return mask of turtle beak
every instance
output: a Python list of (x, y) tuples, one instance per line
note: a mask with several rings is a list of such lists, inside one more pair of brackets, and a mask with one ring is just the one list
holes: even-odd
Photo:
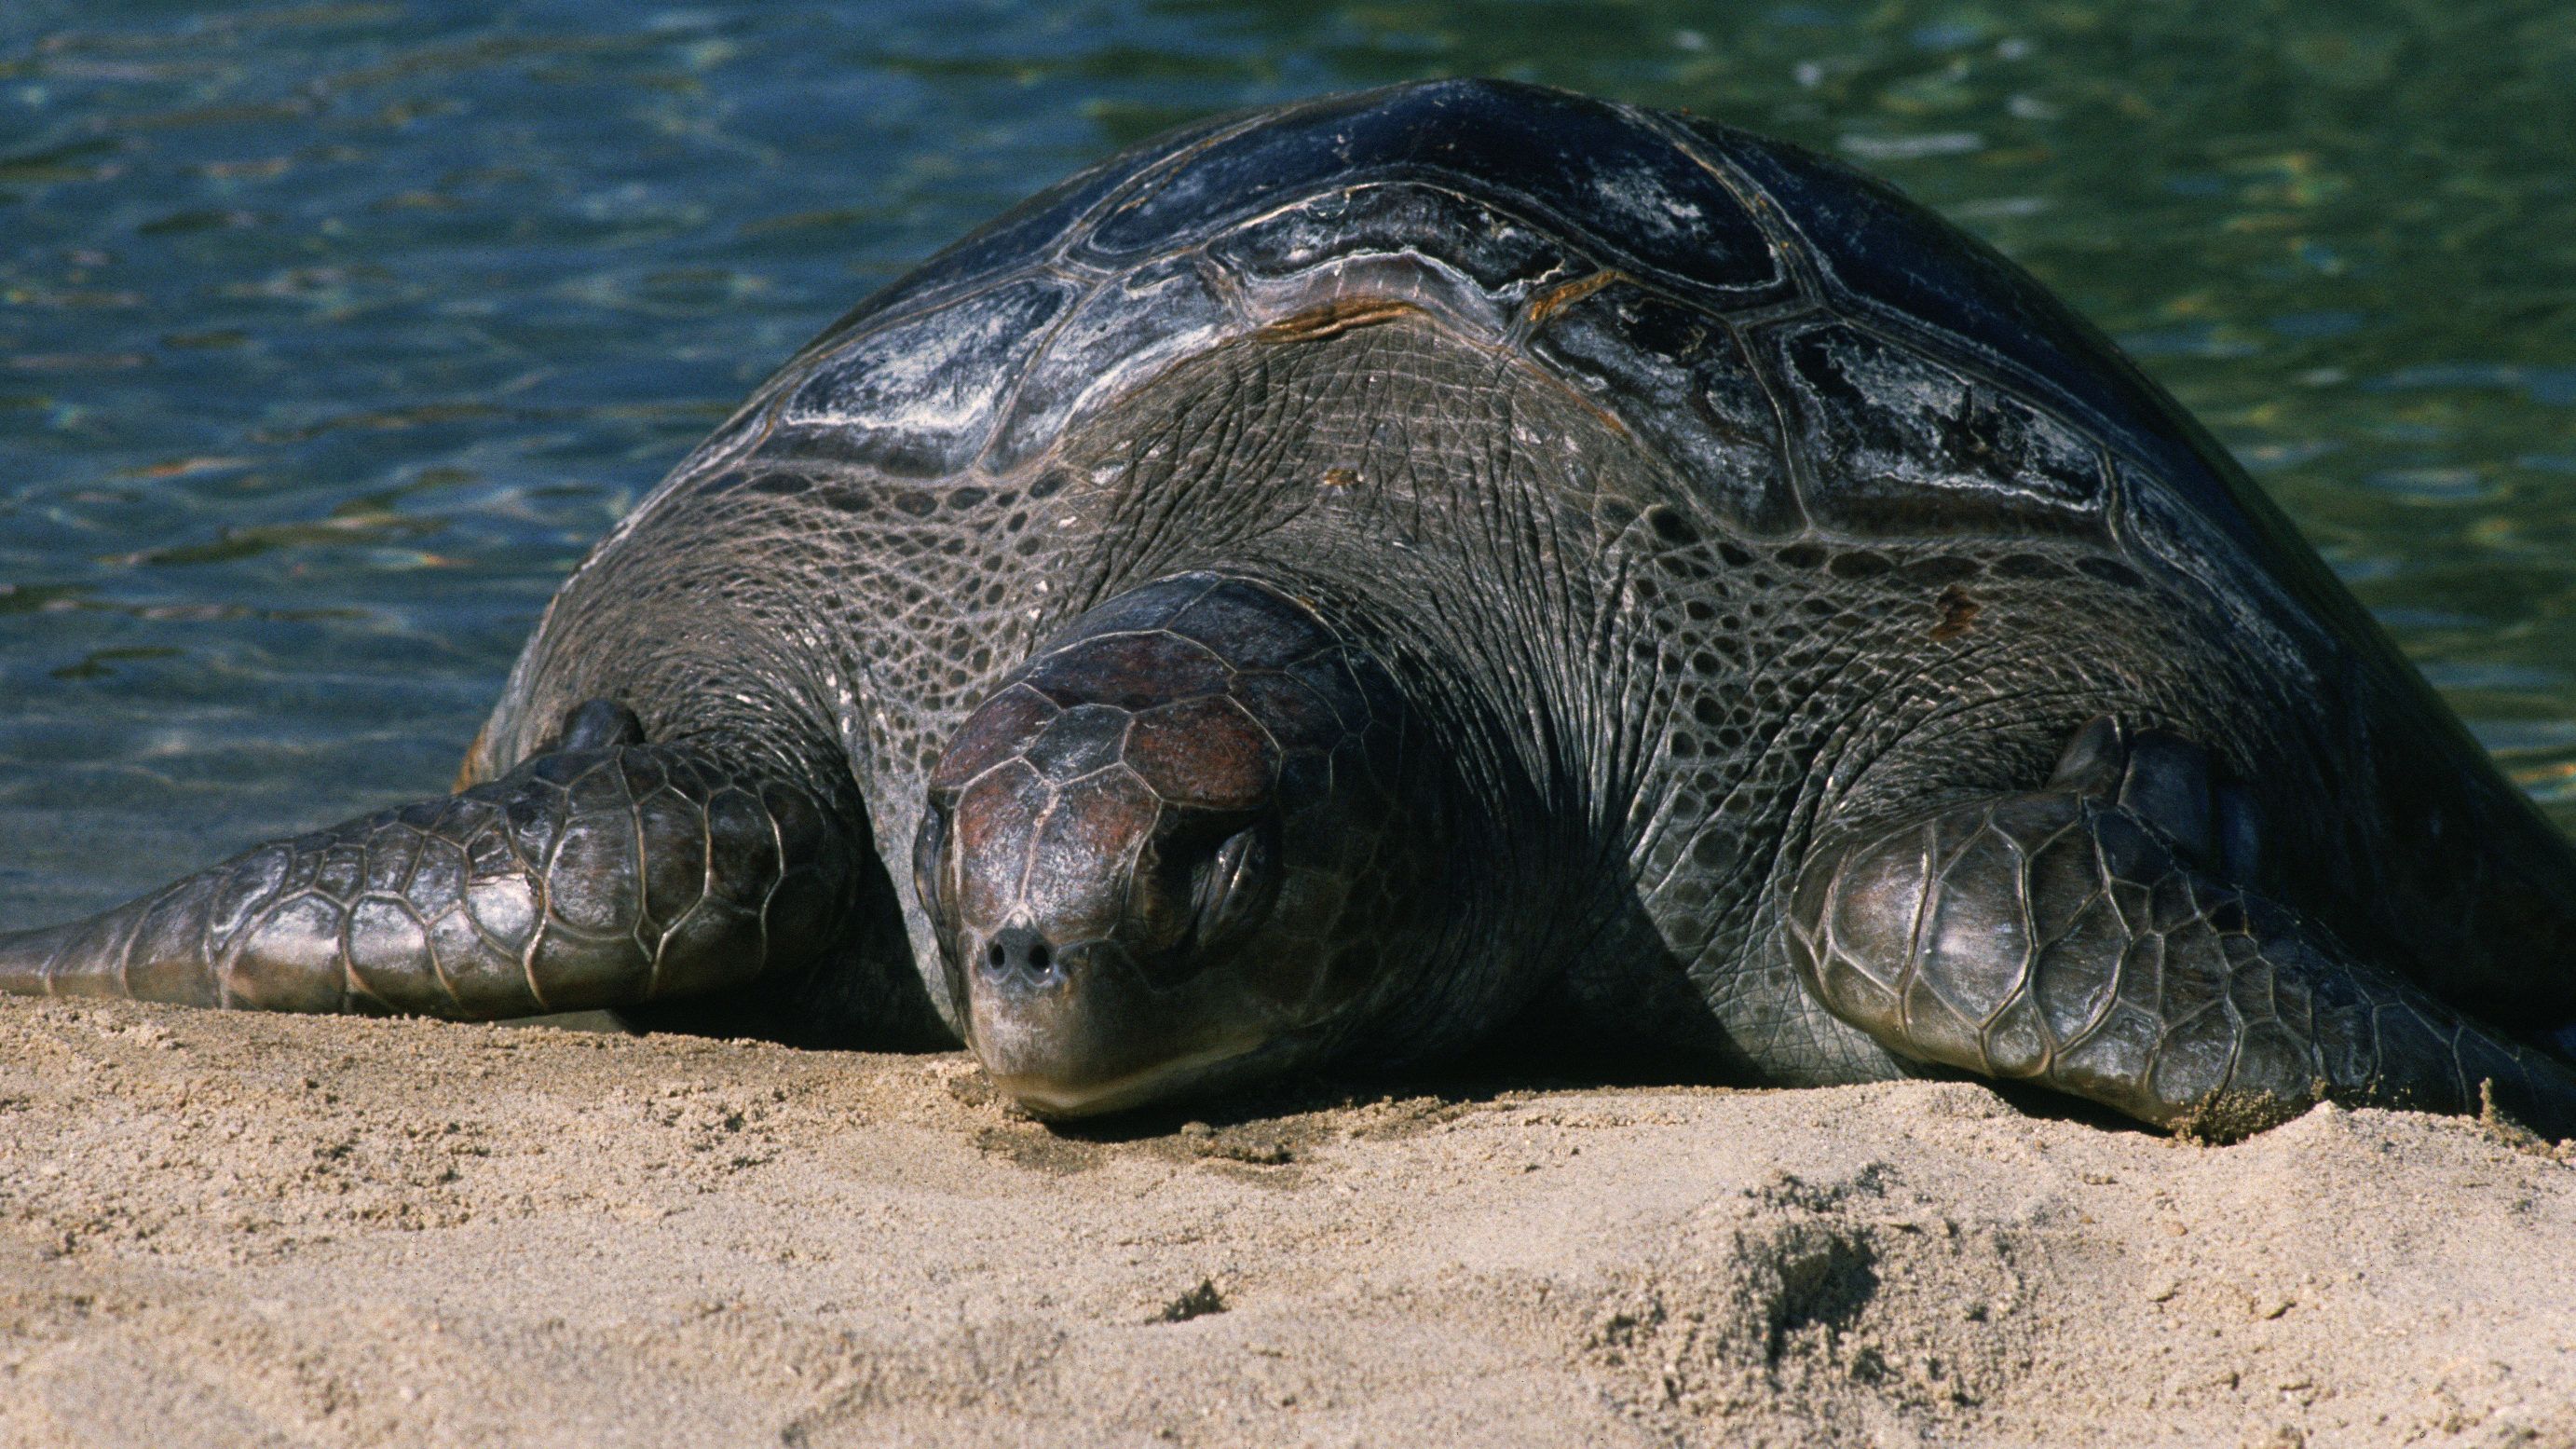
[(1030, 924), (1014, 924), (977, 941), (967, 963), (969, 1043), (998, 1087), (1033, 1112), (1050, 1118), (1093, 1115), (1135, 1106), (1206, 1080), (1216, 1068), (1256, 1050), (1265, 1038), (1236, 1012), (1193, 1010), (1195, 1004), (1152, 989), (1118, 946), (1105, 940), (1057, 945)]

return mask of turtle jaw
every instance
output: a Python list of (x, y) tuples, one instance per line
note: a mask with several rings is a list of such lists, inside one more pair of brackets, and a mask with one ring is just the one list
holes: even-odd
[(1223, 972), (1203, 974), (1170, 990), (1153, 989), (1113, 943), (1066, 946), (1032, 971), (1016, 942), (1002, 949), (1008, 966), (994, 968), (994, 942), (982, 943), (967, 991), (966, 1033), (971, 1048), (996, 1086), (1037, 1116), (1060, 1119), (1109, 1113), (1202, 1089), (1246, 1074), (1274, 1038), (1263, 1013), (1221, 988)]
[(1216, 1069), (1246, 1056), (1261, 1044), (1255, 1039), (1240, 1043), (1227, 1042), (1120, 1077), (1069, 1084), (1056, 1077), (1034, 1073), (1011, 1073), (986, 1067), (996, 1086), (1031, 1114), (1051, 1121), (1103, 1115), (1128, 1110), (1205, 1086)]

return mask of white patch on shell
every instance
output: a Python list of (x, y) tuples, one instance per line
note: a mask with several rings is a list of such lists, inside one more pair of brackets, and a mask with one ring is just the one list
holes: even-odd
[(1020, 373), (1015, 361), (1033, 337), (1063, 309), (1068, 288), (1050, 278), (1023, 281), (886, 327), (854, 341), (820, 364), (782, 409), (782, 420), (793, 425), (828, 427), (919, 442), (936, 451), (971, 434), (979, 441), (1003, 392)]
[(1698, 226), (1706, 216), (1700, 204), (1677, 196), (1652, 172), (1639, 167), (1595, 177), (1592, 189), (1606, 205), (1626, 219), (1634, 220), (1666, 236), (1679, 235)]

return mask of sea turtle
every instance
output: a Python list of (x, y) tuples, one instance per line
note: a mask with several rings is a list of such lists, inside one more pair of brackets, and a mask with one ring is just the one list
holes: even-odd
[(263, 846), (88, 921), (0, 938), (0, 984), (15, 992), (481, 1019), (604, 1006), (646, 1023), (860, 1046), (964, 1041), (1003, 1090), (1045, 1116), (1102, 1112), (1337, 1058), (1419, 1062), (1509, 1030), (1598, 1042), (1707, 1079), (1815, 1085), (1958, 1071), (2042, 1083), (2159, 1124), (2248, 1128), (2329, 1097), (2475, 1111), (2483, 1094), (2544, 1132), (2576, 1133), (2576, 862), (2280, 516), (2165, 395), (2016, 267), (1874, 181), (1803, 151), (1706, 121), (1516, 83), (1419, 83), (1202, 122), (1125, 152), (1016, 208), (862, 304), (789, 362), (596, 548), (552, 601), (453, 794)]

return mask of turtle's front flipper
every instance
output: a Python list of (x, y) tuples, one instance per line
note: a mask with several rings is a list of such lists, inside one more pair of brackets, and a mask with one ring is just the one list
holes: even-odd
[(2576, 1136), (2576, 1071), (2471, 1022), (2426, 993), (2367, 963), (2294, 912), (2229, 882), (2249, 877), (2256, 836), (2240, 795), (2212, 785), (2206, 754), (2170, 734), (2130, 735), (2104, 719), (2077, 736), (2047, 789), (1950, 805), (1828, 845), (1803, 868), (1788, 915), (1792, 953), (1809, 987), (1830, 1009), (1899, 1055), (2005, 1078), (2030, 1079), (2104, 1103), (2151, 1123), (2237, 1133), (2293, 1116), (2321, 1098), (2455, 1112), (2479, 1110), (2483, 1088), (2514, 1118), (2553, 1137)]
[(473, 1019), (628, 1005), (731, 985), (807, 962), (831, 947), (852, 892), (856, 858), (847, 824), (806, 790), (700, 744), (644, 744), (624, 710), (594, 704), (574, 713), (563, 743), (490, 783), (253, 850), (81, 923), (0, 936), (0, 990), (23, 994), (108, 996), (270, 1010), (404, 1012)]

